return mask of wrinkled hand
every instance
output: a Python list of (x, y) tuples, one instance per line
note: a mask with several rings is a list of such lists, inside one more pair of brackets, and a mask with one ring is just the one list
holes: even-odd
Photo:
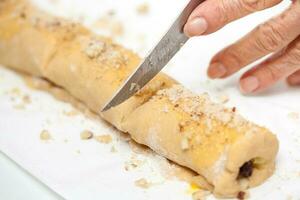
[[(261, 91), (268, 88), (280, 80), (287, 78), (288, 83), (292, 85), (300, 85), (300, 0), (293, 0), (289, 8), (278, 16), (273, 18), (265, 23), (260, 25), (240, 40), (226, 48), (212, 58), (208, 71), (208, 75), (212, 78), (225, 78), (235, 73), (244, 67), (269, 54), (274, 53), (271, 57), (246, 72), (240, 79), (240, 87), (243, 93), (252, 93)], [(227, 24), (233, 21), (255, 12), (266, 9), (278, 4), (283, 0), (207, 0), (195, 9), (191, 15), (184, 29), (185, 32), (189, 37), (209, 34), (218, 30)]]

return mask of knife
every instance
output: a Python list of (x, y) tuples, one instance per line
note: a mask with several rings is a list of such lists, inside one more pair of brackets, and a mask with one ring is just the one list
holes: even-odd
[(181, 48), (189, 39), (183, 32), (183, 28), (187, 21), (190, 15), (195, 8), (205, 0), (190, 0), (187, 5), (171, 27), (152, 51), (143, 61), (136, 70), (125, 82), (122, 86), (115, 94), (109, 102), (103, 107), (102, 112), (106, 111), (122, 103), (128, 99), (136, 93), (142, 88), (150, 81), (162, 70)]

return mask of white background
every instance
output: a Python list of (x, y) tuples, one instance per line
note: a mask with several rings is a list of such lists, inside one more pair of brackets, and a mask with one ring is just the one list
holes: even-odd
[[(27, 88), (18, 75), (8, 70), (0, 68), (0, 150), (10, 158), (0, 154), (0, 199), (60, 199), (56, 193), (67, 199), (176, 199), (191, 199), (190, 195), (186, 191), (188, 187), (186, 183), (174, 180), (166, 180), (159, 164), (163, 159), (156, 156), (135, 155), (125, 142), (119, 139), (118, 133), (106, 124), (80, 115), (71, 118), (62, 114), (63, 111), (69, 111), (73, 109), (70, 105), (55, 100), (50, 95)], [(207, 65), (212, 55), (225, 46), (236, 40), (257, 25), (284, 9), (288, 5), (287, 1), (277, 7), (254, 15), (228, 26), (219, 32), (210, 36), (192, 39), (180, 53), (171, 62), (165, 71), (195, 92), (209, 92), (214, 97), (225, 94), (230, 96), (229, 105), (236, 105), (240, 112), (249, 119), (267, 127), (277, 134), (280, 141), (280, 151), (278, 157), (277, 169), (274, 176), (261, 186), (250, 191), (251, 199), (300, 199), (300, 194), (298, 190), (300, 183), (300, 120), (288, 117), (289, 113), (294, 112), (300, 113), (300, 96), (299, 89), (289, 89), (282, 83), (265, 93), (255, 97), (246, 97), (241, 95), (236, 84), (239, 76), (223, 81), (209, 81), (205, 74)], [(97, 28), (94, 23), (110, 9), (116, 10), (117, 15), (112, 23), (122, 22), (125, 29), (125, 34), (114, 39), (137, 52), (142, 56), (157, 42), (186, 2), (182, 0), (177, 1), (167, 0), (163, 1), (155, 0), (149, 1), (150, 11), (149, 15), (141, 16), (136, 14), (136, 6), (143, 3), (139, 0), (115, 1), (101, 0), (59, 0), (53, 1), (35, 0), (40, 6), (53, 13), (81, 21), (95, 30), (108, 35), (109, 31)], [(84, 142), (79, 139), (79, 133), (87, 128), (98, 134), (111, 134), (114, 139), (112, 145), (103, 145), (93, 141)], [(13, 95), (8, 92), (15, 87), (20, 88), (22, 95), (29, 94), (33, 102), (21, 110), (13, 108), (18, 102), (9, 101)], [(146, 163), (143, 166), (129, 172), (124, 172), (124, 164), (133, 154)], [(146, 178), (157, 185), (146, 190), (135, 187), (133, 183), (140, 178)], [(42, 129), (49, 130), (54, 139), (48, 143), (44, 143), (39, 140), (39, 134)], [(119, 151), (113, 155), (110, 151), (113, 144)], [(18, 163), (19, 168), (11, 159)], [(65, 143), (66, 138), (69, 142)]]

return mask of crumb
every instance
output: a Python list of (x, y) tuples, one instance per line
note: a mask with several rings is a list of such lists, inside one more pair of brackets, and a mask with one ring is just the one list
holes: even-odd
[(29, 95), (24, 95), (22, 98), (23, 103), (26, 104), (30, 104), (31, 103), (31, 99)]
[(289, 120), (290, 119), (294, 119), (295, 120), (300, 118), (300, 114), (296, 112), (290, 112), (288, 115)]
[(130, 160), (125, 162), (124, 170), (125, 169), (127, 171), (138, 168), (138, 167), (142, 166), (145, 162), (145, 161), (140, 160), (136, 158), (133, 156), (132, 156)]
[(64, 143), (68, 143), (70, 141), (68, 139), (64, 139)]
[(193, 200), (205, 200), (208, 195), (210, 195), (210, 192), (208, 191), (203, 190), (199, 190), (199, 191), (193, 193), (192, 196)]
[(151, 185), (151, 183), (150, 183), (144, 178), (140, 179), (139, 179), (135, 181), (135, 186), (145, 189), (149, 188)]
[(109, 10), (107, 13), (108, 16), (115, 16), (116, 15), (116, 11), (114, 10)]
[(82, 152), (79, 150), (77, 150), (76, 153), (79, 154)]
[(247, 197), (248, 199), (248, 196), (246, 192), (240, 191), (237, 196), (237, 199), (242, 200), (246, 199)]
[(218, 97), (218, 98), (220, 102), (220, 103), (225, 104), (229, 102), (229, 96), (225, 94), (221, 95)]
[(70, 117), (78, 115), (80, 113), (76, 110), (66, 111), (64, 109), (63, 114)]
[(88, 140), (93, 138), (93, 133), (90, 131), (86, 130), (82, 132), (81, 131), (80, 136), (81, 140)]
[(149, 4), (145, 3), (138, 5), (136, 9), (137, 13), (141, 15), (144, 15), (148, 14), (150, 9)]
[(186, 137), (182, 139), (181, 144), (181, 149), (184, 151), (188, 150), (190, 147), (188, 137), (187, 139)]
[(40, 139), (44, 141), (47, 141), (51, 139), (51, 135), (50, 134), (47, 130), (43, 130), (40, 134)]
[(237, 109), (235, 108), (237, 107), (233, 107), (232, 109), (232, 113), (233, 111), (235, 113)]
[(101, 41), (97, 40), (91, 40), (88, 44), (84, 51), (87, 56), (91, 59), (93, 59), (99, 57), (102, 52), (104, 52), (106, 47), (105, 48), (105, 43)]
[(162, 112), (167, 113), (169, 112), (168, 106), (166, 105), (165, 105), (162, 110)]
[(116, 146), (112, 146), (110, 150), (111, 153), (116, 153), (117, 151), (118, 150), (114, 147)]
[(139, 91), (140, 90), (140, 86), (136, 83), (131, 83), (130, 90), (131, 91)]
[(108, 144), (112, 142), (112, 137), (109, 135), (102, 135), (100, 136), (95, 136), (95, 138), (98, 142), (106, 144)]

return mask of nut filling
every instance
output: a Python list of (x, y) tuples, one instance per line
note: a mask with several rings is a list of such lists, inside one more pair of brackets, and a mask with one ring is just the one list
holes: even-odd
[(254, 168), (253, 161), (249, 161), (247, 162), (241, 167), (240, 168), (239, 172), (238, 179), (243, 178), (247, 178), (251, 176), (253, 172), (253, 166)]

